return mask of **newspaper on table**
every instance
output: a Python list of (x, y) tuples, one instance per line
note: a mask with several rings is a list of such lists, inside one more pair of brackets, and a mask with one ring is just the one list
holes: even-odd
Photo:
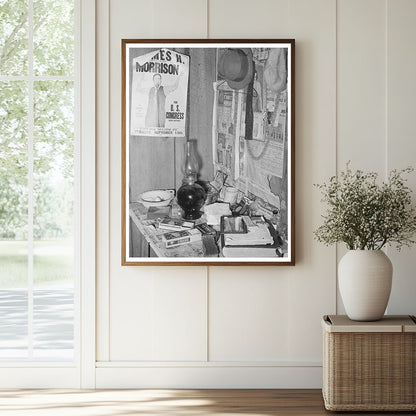
[(134, 136), (175, 137), (185, 137), (185, 128), (188, 82), (189, 74), (189, 56), (167, 49), (160, 49), (132, 59), (131, 114), (131, 127), (130, 134)]

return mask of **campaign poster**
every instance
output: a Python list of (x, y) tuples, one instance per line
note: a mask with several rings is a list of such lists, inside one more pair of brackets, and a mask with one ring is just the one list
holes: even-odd
[(161, 49), (133, 58), (132, 65), (131, 112), (131, 136), (176, 137), (185, 137), (186, 108), (189, 72), (189, 56), (169, 49)]

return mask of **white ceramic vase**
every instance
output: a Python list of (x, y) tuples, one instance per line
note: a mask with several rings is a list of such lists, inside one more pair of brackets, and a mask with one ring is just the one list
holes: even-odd
[(388, 302), (391, 290), (392, 280), (392, 264), (390, 260), (384, 252), (380, 250), (349, 250), (339, 262), (338, 273), (339, 289), (344, 305), (347, 314), (350, 319), (358, 321), (375, 321), (381, 319), (384, 315)]

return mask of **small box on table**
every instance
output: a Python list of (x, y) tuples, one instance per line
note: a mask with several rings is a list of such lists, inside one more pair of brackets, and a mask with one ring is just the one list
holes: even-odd
[(165, 243), (166, 248), (177, 247), (177, 246), (199, 241), (201, 240), (201, 234), (199, 230), (195, 229), (189, 229), (191, 230), (174, 231), (163, 234), (161, 236), (162, 241)]
[(323, 396), (326, 409), (336, 411), (409, 411), (416, 410), (416, 318), (409, 316), (385, 316), (382, 320), (373, 322), (359, 322), (349, 320), (347, 316), (341, 315), (323, 316), (322, 324), (323, 332)]

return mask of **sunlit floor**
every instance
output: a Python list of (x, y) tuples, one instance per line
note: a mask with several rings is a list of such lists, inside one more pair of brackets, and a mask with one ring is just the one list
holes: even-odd
[[(325, 411), (320, 390), (167, 390), (162, 390), (0, 390), (0, 416), (118, 416), (127, 415), (238, 415), (253, 416), (292, 415), (356, 415), (359, 413), (336, 413)], [(379, 415), (388, 416), (396, 413), (370, 413), (373, 416)]]

